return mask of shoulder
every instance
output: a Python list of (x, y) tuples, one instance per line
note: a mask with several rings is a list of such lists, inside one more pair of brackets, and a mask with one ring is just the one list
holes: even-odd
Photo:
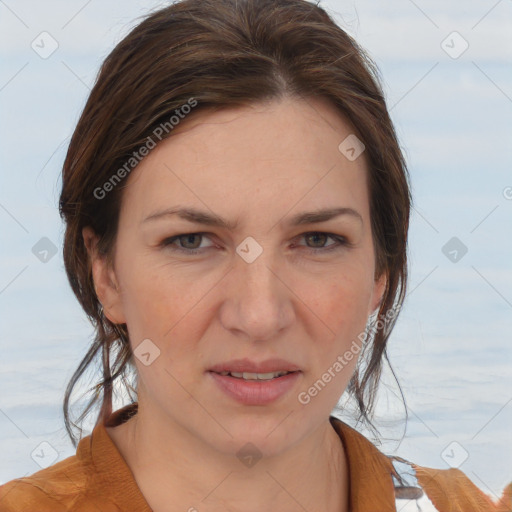
[(91, 456), (91, 436), (88, 436), (80, 441), (76, 454), (31, 475), (10, 481), (0, 487), (0, 511), (5, 512), (31, 511), (44, 512), (48, 511), (57, 512), (72, 510), (77, 511), (86, 510), (85, 506), (95, 502), (94, 483), (95, 472), (94, 463)]
[(35, 510), (43, 512), (49, 511), (56, 512), (68, 510), (79, 500), (86, 486), (87, 480), (87, 475), (81, 463), (75, 455), (50, 467), (26, 477), (15, 479), (0, 486), (0, 511), (5, 512), (11, 512)]
[[(103, 512), (117, 512), (131, 510), (143, 511), (150, 510), (129, 468), (110, 437), (104, 424), (101, 422), (96, 425), (91, 434), (81, 439), (77, 447), (76, 454), (32, 475), (10, 481), (0, 487), (0, 512), (59, 512), (63, 511), (88, 512), (95, 510)], [(122, 409), (119, 414), (125, 414)]]
[(103, 491), (98, 482), (95, 467), (90, 461), (84, 461), (75, 455), (55, 464), (32, 475), (10, 481), (0, 487), (0, 512), (63, 512), (67, 511), (82, 512), (88, 512), (94, 510), (105, 512), (119, 512), (119, 507), (112, 501), (112, 497)]
[(98, 496), (91, 487), (87, 488), (84, 482), (70, 480), (66, 481), (68, 475), (64, 472), (60, 475), (54, 474), (50, 475), (44, 470), (38, 474), (9, 481), (0, 487), (0, 512), (88, 512), (95, 510), (105, 512), (119, 512), (120, 508), (110, 500), (108, 496)]
[(17, 512), (33, 510), (40, 512), (59, 512), (68, 510), (68, 507), (58, 499), (50, 495), (29, 477), (11, 480), (0, 487), (0, 509), (4, 512)]
[(418, 505), (425, 505), (424, 510), (435, 512), (450, 512), (460, 510), (467, 512), (512, 512), (512, 482), (506, 487), (500, 499), (495, 501), (482, 491), (459, 469), (454, 468), (446, 469), (438, 469), (423, 467), (397, 457), (390, 457), (396, 472), (394, 476), (397, 503), (401, 500), (416, 500)]
[[(340, 436), (345, 448), (348, 460), (351, 480), (351, 490), (354, 496), (366, 503), (377, 498), (381, 505), (384, 498), (389, 504), (388, 508), (382, 506), (381, 509), (393, 509), (391, 503), (395, 504), (394, 510), (405, 512), (422, 510), (428, 512), (512, 512), (512, 482), (507, 485), (499, 499), (494, 500), (477, 487), (460, 469), (437, 469), (420, 466), (400, 457), (385, 454), (371, 441), (358, 431), (335, 416), (331, 416), (331, 423)], [(371, 474), (371, 485), (366, 482)]]

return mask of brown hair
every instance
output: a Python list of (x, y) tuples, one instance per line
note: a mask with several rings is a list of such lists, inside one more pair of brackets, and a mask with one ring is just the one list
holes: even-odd
[[(90, 263), (82, 235), (83, 226), (91, 226), (99, 237), (98, 250), (111, 261), (115, 242), (123, 184), (110, 187), (107, 198), (99, 198), (95, 191), (109, 181), (117, 170), (122, 168), (162, 123), (167, 123), (176, 110), (193, 98), (197, 103), (194, 111), (241, 106), (288, 96), (300, 98), (324, 97), (352, 123), (366, 147), (365, 154), (369, 169), (370, 212), (376, 259), (376, 276), (387, 273), (387, 285), (378, 313), (382, 315), (403, 302), (408, 271), (406, 251), (410, 204), (407, 169), (385, 103), (376, 67), (354, 40), (341, 29), (321, 7), (304, 0), (184, 0), (154, 12), (145, 18), (113, 49), (104, 62), (71, 139), (63, 169), (63, 181), (60, 199), (60, 213), (66, 224), (63, 252), (65, 267), (72, 289), (95, 329), (95, 338), (68, 385), (64, 401), (64, 413), (66, 428), (74, 444), (77, 440), (72, 427), (82, 430), (70, 418), (70, 396), (96, 357), (101, 357), (102, 377), (78, 420), (82, 420), (99, 404), (98, 421), (105, 419), (112, 410), (113, 384), (118, 378), (130, 387), (126, 377), (134, 374), (126, 324), (114, 325), (104, 316), (95, 292)], [(379, 329), (364, 347), (356, 370), (347, 388), (359, 407), (359, 417), (370, 425), (383, 359), (387, 360), (386, 343), (395, 321), (395, 315), (384, 329)]]

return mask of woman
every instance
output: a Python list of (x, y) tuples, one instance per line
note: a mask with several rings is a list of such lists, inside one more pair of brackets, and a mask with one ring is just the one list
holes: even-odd
[[(134, 28), (106, 59), (71, 140), (64, 166), (60, 208), (66, 224), (64, 259), (72, 289), (97, 330), (96, 338), (69, 385), (64, 405), (68, 433), (74, 437), (69, 412), (71, 391), (99, 354), (104, 376), (80, 420), (101, 405), (93, 435), (81, 439), (76, 455), (28, 477), (15, 480), (0, 487), (0, 511), (210, 511), (315, 510), (365, 512), (403, 510), (415, 501), (430, 510), (511, 511), (512, 483), (499, 504), (493, 503), (458, 470), (437, 471), (385, 456), (364, 437), (331, 414), (345, 389), (355, 397), (362, 419), (370, 422), (386, 344), (404, 297), (407, 273), (406, 247), (410, 204), (407, 171), (372, 64), (358, 46), (318, 6), (301, 0), (186, 0), (155, 12)], [(113, 412), (113, 388), (121, 379), (134, 396), (134, 403)], [(136, 382), (126, 381), (133, 369)]]

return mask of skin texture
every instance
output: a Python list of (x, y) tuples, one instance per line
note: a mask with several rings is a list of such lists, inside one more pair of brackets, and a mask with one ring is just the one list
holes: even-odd
[[(88, 227), (82, 232), (91, 257), (96, 291), (110, 321), (127, 324), (133, 349), (148, 337), (161, 353), (148, 367), (135, 358), (139, 377), (139, 414), (123, 425), (108, 430), (129, 465), (152, 510), (190, 510), (261, 512), (265, 510), (297, 511), (299, 504), (307, 510), (348, 511), (348, 476), (343, 446), (329, 422), (329, 415), (346, 388), (357, 362), (356, 356), (305, 406), (297, 398), (320, 378), (364, 331), (368, 316), (379, 306), (385, 284), (385, 275), (375, 280), (375, 259), (371, 231), (366, 162), (363, 155), (351, 162), (338, 150), (339, 143), (355, 130), (329, 103), (319, 99), (286, 99), (218, 112), (198, 112), (176, 128), (171, 137), (156, 147), (130, 175), (124, 189), (113, 267), (95, 253), (95, 235)], [(206, 371), (215, 364), (244, 356), (258, 362), (278, 356), (299, 366), (302, 372), (294, 388), (278, 400), (265, 406), (243, 405), (224, 394)], [(239, 223), (235, 230), (195, 224), (174, 216), (143, 222), (153, 212), (177, 206), (194, 207)], [(346, 207), (356, 210), (362, 219), (346, 214), (321, 223), (290, 227), (286, 221), (297, 213), (328, 207)], [(264, 250), (256, 260), (248, 264), (235, 250), (250, 235)], [(250, 441), (263, 457), (250, 469), (242, 464), (235, 453)], [(190, 233), (208, 233), (202, 237), (183, 238), (166, 247), (159, 244), (167, 238)], [(337, 239), (307, 233), (333, 233), (349, 241), (329, 252)], [(201, 249), (201, 254), (191, 255), (179, 250)]]

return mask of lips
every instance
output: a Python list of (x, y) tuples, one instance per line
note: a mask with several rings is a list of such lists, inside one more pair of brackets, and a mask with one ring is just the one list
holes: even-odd
[(292, 372), (301, 371), (300, 367), (286, 360), (277, 358), (267, 360), (260, 362), (256, 362), (246, 358), (244, 359), (237, 359), (214, 365), (208, 371), (220, 374), (225, 372), (232, 373), (257, 373), (261, 374), (279, 372)]
[(260, 406), (269, 405), (274, 402), (285, 398), (286, 396), (291, 397), (291, 391), (298, 386), (302, 375), (302, 371), (294, 371), (283, 376), (264, 380), (256, 379), (247, 380), (243, 378), (236, 378), (229, 375), (223, 375), (210, 370), (207, 375), (220, 390), (230, 399), (247, 406)]
[[(242, 359), (236, 359), (217, 364), (211, 367), (207, 372), (219, 389), (228, 397), (244, 405), (257, 406), (269, 405), (288, 394), (296, 386), (302, 375), (302, 371), (300, 367), (293, 363), (284, 359), (277, 358), (269, 359), (259, 362), (246, 358)], [(271, 373), (286, 372), (286, 374), (269, 378)]]

